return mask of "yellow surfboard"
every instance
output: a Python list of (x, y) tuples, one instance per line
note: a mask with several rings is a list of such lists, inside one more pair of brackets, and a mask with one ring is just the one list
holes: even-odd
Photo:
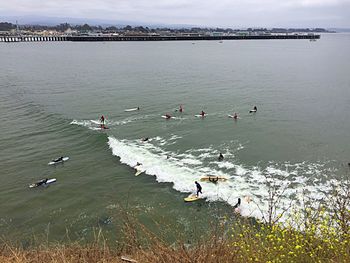
[(189, 195), (188, 197), (184, 198), (185, 203), (186, 202), (190, 202), (195, 201), (200, 199), (202, 198), (193, 194)]

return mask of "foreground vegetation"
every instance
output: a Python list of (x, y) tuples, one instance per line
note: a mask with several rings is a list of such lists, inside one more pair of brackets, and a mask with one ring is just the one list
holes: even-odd
[[(24, 249), (17, 245), (9, 243), (3, 240), (0, 247), (0, 262), (4, 263), (45, 262), (149, 262), (186, 262), (190, 263), (209, 262), (346, 262), (350, 262), (350, 184), (344, 184), (335, 188), (332, 195), (317, 203), (313, 200), (303, 200), (303, 208), (294, 213), (292, 208), (279, 214), (275, 213), (277, 204), (281, 193), (278, 188), (271, 187), (268, 214), (259, 222), (248, 219), (232, 220), (228, 218), (223, 218), (211, 225), (210, 230), (206, 237), (190, 244), (183, 239), (180, 232), (176, 243), (170, 244), (158, 234), (154, 234), (136, 220), (134, 216), (126, 212), (123, 227), (123, 240), (115, 245), (107, 245), (101, 231), (97, 232), (94, 241), (89, 244), (72, 243), (68, 244), (50, 244)], [(284, 212), (288, 212), (288, 218), (283, 224), (279, 222)]]

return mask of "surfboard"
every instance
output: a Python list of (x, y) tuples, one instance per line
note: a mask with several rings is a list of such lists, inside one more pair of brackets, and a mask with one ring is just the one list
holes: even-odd
[(219, 176), (213, 176), (209, 175), (211, 176), (205, 176), (200, 178), (200, 181), (209, 181), (211, 180), (209, 179), (214, 180), (214, 183), (218, 177), (218, 181), (222, 181), (223, 182), (228, 180), (228, 178), (227, 177)]
[(187, 202), (191, 202), (202, 199), (201, 197), (194, 195), (196, 194), (192, 194), (187, 197), (183, 199), (185, 200), (183, 201)]
[(48, 163), (48, 165), (52, 165), (62, 163), (69, 160), (69, 157), (62, 157), (64, 158), (60, 161), (56, 162), (52, 161)]
[(228, 115), (229, 118), (238, 119), (240, 119), (240, 117), (236, 116), (238, 117), (234, 118), (234, 115)]
[[(170, 118), (168, 118), (164, 115), (160, 116), (165, 119), (169, 119)], [(174, 119), (176, 118), (172, 116), (171, 115), (170, 119)]]
[(139, 110), (139, 108), (132, 108), (128, 109), (125, 109), (124, 112), (130, 112)]
[(34, 183), (29, 185), (29, 188), (34, 188), (40, 186), (45, 186), (50, 184), (56, 182), (56, 180), (54, 177), (53, 179), (49, 179), (45, 182), (47, 183), (40, 184), (38, 184), (44, 180), (38, 181), (40, 182)]
[(200, 114), (194, 116), (197, 117), (202, 117), (202, 118), (207, 116), (207, 114), (206, 114), (203, 116)]
[(144, 172), (144, 171), (136, 169), (135, 177), (136, 176), (137, 176)]
[(257, 112), (257, 110), (250, 110), (249, 113), (253, 113)]
[(92, 120), (90, 120), (91, 122), (95, 124), (100, 125), (102, 123), (100, 121)]

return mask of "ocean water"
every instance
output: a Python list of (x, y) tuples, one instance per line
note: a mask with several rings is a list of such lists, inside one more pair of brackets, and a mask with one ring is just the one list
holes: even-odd
[[(242, 197), (241, 215), (260, 218), (267, 207), (268, 190), (266, 177), (287, 188), (283, 194), (281, 208), (292, 200), (299, 205), (301, 193), (307, 191), (309, 197), (317, 201), (330, 191), (332, 183), (339, 183), (349, 178), (350, 146), (350, 74), (350, 34), (324, 34), (316, 43), (304, 40), (218, 41), (179, 42), (131, 42), (81, 43), (57, 42), (0, 44), (0, 233), (14, 239), (27, 238), (44, 233), (54, 240), (63, 240), (69, 232), (72, 239), (88, 238), (98, 226), (112, 232), (122, 216), (122, 209), (137, 211), (140, 221), (151, 226), (153, 221), (171, 222), (183, 230), (192, 230), (198, 225), (218, 216), (218, 207), (234, 217), (231, 207)], [(216, 184), (202, 182), (204, 200), (193, 203), (184, 203), (182, 199), (195, 190), (194, 181), (207, 174), (225, 176), (230, 180)], [(27, 185), (44, 178), (56, 178), (57, 182), (47, 187), (29, 189)], [(70, 160), (62, 165), (49, 166), (48, 161), (59, 156), (69, 156)], [(103, 114), (106, 118), (107, 131), (98, 129), (98, 118)], [(138, 162), (142, 163), (143, 173), (135, 178), (133, 166)], [(204, 119), (195, 117), (202, 109), (208, 114)], [(177, 117), (168, 121), (160, 117), (167, 113)], [(240, 118), (236, 121), (227, 116), (237, 111)], [(123, 110), (140, 106), (140, 111), (128, 112)], [(219, 163), (217, 158), (220, 152), (226, 157)], [(248, 112), (256, 105), (259, 111), (254, 114)], [(184, 109), (183, 114), (176, 111), (181, 103)], [(142, 142), (142, 137), (149, 137), (149, 142)]]

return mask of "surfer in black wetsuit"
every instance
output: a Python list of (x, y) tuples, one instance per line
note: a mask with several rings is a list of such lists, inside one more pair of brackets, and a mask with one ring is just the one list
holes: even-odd
[(238, 202), (232, 207), (235, 209), (239, 207), (241, 203), (241, 199), (239, 198), (238, 197)]
[(100, 127), (104, 129), (105, 127), (105, 117), (102, 115), (100, 118), (100, 123), (101, 121)]
[(62, 156), (58, 158), (53, 160), (53, 162), (58, 162), (63, 161), (63, 157)]
[(209, 175), (209, 181), (216, 184), (218, 182), (219, 178), (218, 176), (216, 177), (210, 177)]
[(202, 193), (202, 188), (200, 184), (196, 181), (195, 182), (197, 190), (196, 196), (198, 197), (199, 193), (203, 194)]
[(102, 125), (104, 125), (105, 119), (103, 115), (100, 117), (100, 121)]
[(202, 110), (200, 115), (203, 117), (205, 117), (205, 115), (206, 113)]
[(171, 115), (167, 114), (165, 114), (166, 119), (170, 119), (171, 117)]
[(39, 185), (47, 184), (45, 183), (49, 180), (48, 179), (49, 178), (44, 179), (36, 183), (36, 186), (41, 186)]
[(150, 138), (146, 137), (141, 139), (143, 142), (147, 142), (149, 139)]
[(220, 153), (218, 159), (218, 161), (223, 161), (224, 159), (224, 157), (222, 153)]

